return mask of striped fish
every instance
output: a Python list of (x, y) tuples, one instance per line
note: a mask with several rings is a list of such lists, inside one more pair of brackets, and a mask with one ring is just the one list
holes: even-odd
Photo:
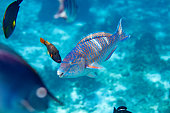
[(77, 13), (77, 7), (76, 0), (59, 0), (60, 6), (59, 5), (59, 10), (54, 16), (55, 19), (58, 19), (59, 17), (63, 18), (67, 20), (67, 22), (71, 22), (75, 20)]
[[(120, 19), (116, 32), (113, 34), (102, 32), (91, 34), (84, 38), (73, 48), (71, 52), (68, 53), (62, 62), (57, 72), (57, 75), (58, 73), (59, 77), (70, 78), (72, 78), (84, 75), (81, 73), (88, 72), (84, 70), (88, 68), (93, 69), (99, 69), (101, 68), (97, 65), (100, 63), (109, 59), (115, 50), (116, 50), (118, 42), (119, 42), (131, 36), (125, 34), (122, 29), (121, 20), (122, 19)], [(89, 76), (89, 74), (87, 74), (87, 76), (92, 77), (94, 76)]]

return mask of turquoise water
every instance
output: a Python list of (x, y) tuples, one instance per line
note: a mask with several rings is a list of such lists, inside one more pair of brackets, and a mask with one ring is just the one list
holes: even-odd
[[(155, 1), (143, 0), (138, 1), (132, 0), (77, 0), (78, 8), (78, 12), (76, 20), (72, 23), (68, 23), (63, 19), (53, 19), (54, 14), (58, 11), (58, 0), (23, 0), (19, 12), (17, 19), (15, 31), (8, 40), (4, 38), (3, 30), (0, 30), (0, 42), (7, 44), (22, 56), (40, 75), (44, 82), (52, 93), (62, 101), (65, 103), (65, 106), (60, 106), (51, 100), (50, 107), (45, 113), (113, 113), (113, 107), (118, 107), (122, 105), (126, 106), (128, 110), (134, 113), (170, 113), (170, 32), (170, 14), (168, 10), (170, 3), (168, 0), (153, 0)], [(94, 32), (102, 31), (114, 33), (120, 18), (123, 18), (122, 24), (125, 32), (130, 34), (132, 37), (119, 44), (117, 49), (109, 60), (101, 64), (104, 68), (97, 71), (97, 77), (95, 78), (82, 77), (71, 79), (62, 79), (57, 76), (57, 68), (60, 66), (52, 60), (47, 53), (46, 47), (40, 43), (40, 37), (42, 37), (55, 45), (60, 52), (62, 59), (66, 56), (69, 51), (85, 36)], [(7, 7), (14, 0), (0, 0), (0, 15), (1, 19), (0, 26), (2, 29), (2, 22), (4, 13)]]

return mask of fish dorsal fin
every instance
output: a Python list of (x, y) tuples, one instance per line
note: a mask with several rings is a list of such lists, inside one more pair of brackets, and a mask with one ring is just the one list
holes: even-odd
[(94, 33), (87, 36), (81, 40), (79, 41), (77, 45), (83, 43), (87, 41), (91, 41), (90, 40), (99, 38), (108, 37), (112, 36), (112, 34), (103, 32), (97, 32), (99, 33)]
[(51, 43), (46, 40), (45, 43), (46, 45), (50, 45)]
[(108, 56), (105, 61), (107, 61), (111, 56), (116, 49), (118, 47), (116, 46)]

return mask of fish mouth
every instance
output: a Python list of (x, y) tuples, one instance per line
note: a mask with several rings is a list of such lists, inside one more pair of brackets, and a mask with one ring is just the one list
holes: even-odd
[(64, 73), (59, 71), (57, 71), (57, 76), (58, 74), (60, 78), (62, 78)]

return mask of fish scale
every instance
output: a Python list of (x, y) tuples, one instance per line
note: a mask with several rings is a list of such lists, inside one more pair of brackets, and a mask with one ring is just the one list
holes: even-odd
[[(84, 56), (86, 56), (86, 62), (90, 63), (100, 60), (98, 59), (102, 59), (101, 58), (97, 56), (102, 56), (105, 52), (106, 48), (107, 48), (111, 45), (108, 45), (106, 41), (103, 39), (101, 38), (106, 37), (104, 34), (103, 36), (101, 36), (97, 38), (97, 36), (95, 39), (91, 39), (94, 40), (102, 47), (101, 51), (100, 49), (95, 42), (90, 40), (91, 41), (86, 41), (90, 39), (85, 38), (87, 39), (82, 41), (85, 42), (79, 45), (77, 45), (78, 51), (83, 51)], [(108, 37), (107, 38), (107, 39), (109, 42), (113, 42), (111, 41), (109, 40), (114, 40), (112, 38)], [(101, 34), (100, 31), (99, 34)], [(84, 49), (79, 49), (82, 48)], [(97, 54), (96, 52), (97, 49)]]
[[(97, 60), (102, 58), (99, 57), (98, 59), (97, 56), (101, 56), (106, 52), (104, 52), (107, 47), (109, 47), (109, 46), (105, 40), (101, 38), (103, 37), (107, 37), (105, 35), (101, 36), (95, 37), (96, 38), (91, 40), (95, 40), (102, 48), (102, 50), (100, 50), (100, 49), (96, 44), (96, 43), (92, 41), (87, 41), (90, 39), (85, 38), (87, 39), (82, 41), (85, 43), (83, 43), (79, 46), (78, 44), (77, 49), (75, 52), (78, 51), (76, 52), (82, 53), (82, 50), (85, 57), (86, 55), (86, 62), (91, 63), (97, 61)], [(106, 39), (110, 42), (112, 41), (109, 41), (114, 39)], [(98, 34), (104, 34), (102, 33), (104, 32), (100, 33)], [(96, 51), (97, 49), (97, 53)]]

